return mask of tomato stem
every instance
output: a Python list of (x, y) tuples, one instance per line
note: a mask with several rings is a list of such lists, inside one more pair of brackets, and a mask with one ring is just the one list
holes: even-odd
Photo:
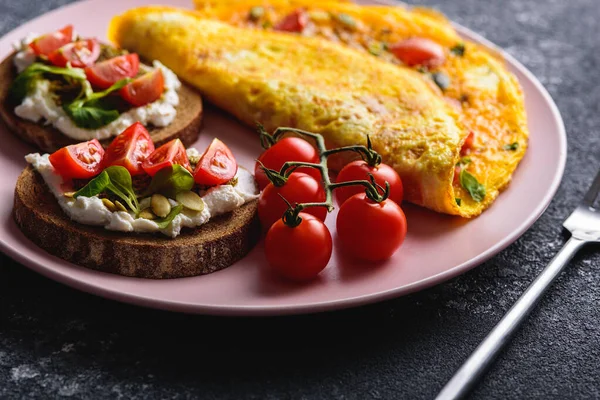
[(283, 186), (286, 183), (288, 179), (289, 174), (285, 175), (284, 175), (278, 171), (265, 167), (263, 163), (259, 160), (255, 160), (260, 164), (260, 167), (264, 172), (268, 179), (272, 182), (274, 186), (279, 187)]

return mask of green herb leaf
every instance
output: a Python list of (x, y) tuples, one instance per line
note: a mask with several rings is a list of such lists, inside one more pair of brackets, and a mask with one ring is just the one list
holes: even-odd
[(467, 156), (465, 156), (460, 159), (456, 165), (459, 166), (464, 166), (469, 164), (470, 162), (471, 164), (471, 158)]
[(379, 42), (371, 42), (368, 47), (368, 51), (373, 55), (375, 56), (379, 56), (383, 51), (385, 47), (385, 43)]
[(462, 201), (461, 198), (455, 198), (456, 204), (459, 206), (461, 206)]
[(161, 169), (155, 174), (145, 195), (150, 195), (155, 193), (159, 193), (170, 198), (174, 198), (180, 192), (191, 190), (194, 184), (194, 179), (191, 173), (185, 168), (180, 165), (176, 164), (175, 165)]
[(104, 171), (90, 181), (83, 187), (76, 192), (72, 197), (76, 198), (80, 196), (88, 197), (92, 197), (100, 194), (105, 191), (107, 187), (110, 183), (110, 179), (108, 174)]
[(465, 52), (465, 44), (463, 43), (459, 43), (450, 49), (450, 52), (453, 54), (461, 57), (464, 56)]
[(183, 207), (183, 205), (179, 204), (171, 209), (171, 210), (167, 216), (161, 219), (157, 219), (153, 221), (157, 223), (159, 229), (166, 229), (175, 217), (182, 211)]
[(485, 198), (486, 192), (485, 186), (478, 182), (478, 180), (471, 174), (464, 169), (460, 173), (459, 177), (461, 185), (471, 196), (476, 202), (481, 202)]
[(433, 80), (440, 89), (444, 91), (450, 87), (451, 83), (450, 77), (445, 73), (443, 72), (437, 72), (432, 74), (432, 78)]
[(249, 16), (252, 21), (256, 21), (260, 19), (264, 14), (265, 12), (264, 7), (260, 6), (255, 6), (251, 8), (249, 12)]
[(110, 183), (107, 187), (107, 189), (117, 196), (121, 198), (129, 207), (133, 211), (137, 214), (139, 213), (139, 206), (135, 192), (133, 188), (132, 179), (128, 170), (121, 166), (110, 166), (104, 170), (110, 178)]
[(45, 73), (64, 76), (80, 81), (86, 81), (86, 75), (82, 69), (64, 68), (46, 65), (41, 63), (33, 63), (18, 75), (9, 88), (9, 100), (16, 104), (20, 104), (32, 88), (36, 80), (40, 78)]
[(514, 142), (514, 143), (504, 145), (503, 148), (504, 150), (515, 151), (519, 148), (519, 144), (518, 142)]
[(355, 19), (351, 16), (345, 13), (339, 13), (335, 15), (336, 19), (347, 28), (353, 29), (356, 28), (356, 23)]

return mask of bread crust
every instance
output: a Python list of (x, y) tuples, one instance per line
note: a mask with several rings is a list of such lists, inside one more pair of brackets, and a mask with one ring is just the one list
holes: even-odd
[(51, 254), (78, 265), (105, 272), (133, 277), (159, 279), (187, 277), (211, 273), (229, 266), (246, 255), (256, 243), (260, 235), (260, 227), (257, 217), (257, 199), (248, 203), (230, 213), (212, 219), (206, 224), (194, 229), (184, 229), (180, 235), (173, 239), (160, 234), (140, 234), (109, 231), (103, 228), (75, 223), (65, 214), (39, 174), (29, 165), (18, 178), (15, 190), (13, 214), (14, 220), (25, 235), (37, 245)]
[[(20, 118), (14, 112), (15, 105), (7, 101), (9, 89), (16, 76), (16, 71), (13, 64), (14, 53), (0, 63), (0, 116), (9, 129), (24, 141), (34, 145), (43, 152), (51, 153), (65, 146), (80, 142), (65, 135), (50, 125), (45, 125)], [(187, 148), (197, 140), (202, 127), (203, 108), (201, 96), (194, 89), (184, 84), (178, 92), (180, 99), (175, 120), (167, 126), (162, 128), (147, 126), (150, 135), (156, 147), (178, 137)], [(112, 137), (101, 141), (102, 145), (106, 147), (111, 143)]]

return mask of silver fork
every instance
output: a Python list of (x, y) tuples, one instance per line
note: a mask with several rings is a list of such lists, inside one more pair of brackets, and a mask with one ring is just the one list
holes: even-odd
[(596, 210), (593, 205), (600, 191), (600, 170), (583, 200), (570, 216), (565, 221), (563, 225), (572, 235), (558, 253), (543, 270), (508, 312), (494, 328), (443, 388), (435, 399), (439, 400), (460, 399), (466, 395), (532, 310), (549, 287), (564, 269), (575, 254), (584, 244), (600, 242), (600, 209)]

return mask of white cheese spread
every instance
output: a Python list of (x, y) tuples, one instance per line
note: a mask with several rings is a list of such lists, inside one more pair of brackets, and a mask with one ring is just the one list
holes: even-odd
[[(101, 140), (116, 136), (129, 126), (136, 122), (157, 127), (164, 127), (172, 123), (176, 116), (177, 112), (176, 108), (179, 104), (179, 96), (177, 92), (182, 84), (173, 72), (158, 61), (154, 61), (152, 67), (140, 65), (140, 69), (147, 72), (157, 68), (161, 68), (164, 79), (164, 91), (161, 97), (157, 100), (144, 106), (133, 108), (121, 114), (117, 119), (102, 127), (94, 130), (77, 127), (60, 106), (56, 104), (52, 97), (49, 80), (38, 80), (28, 95), (23, 100), (21, 104), (15, 107), (15, 114), (20, 117), (35, 122), (42, 122), (53, 126), (67, 136), (75, 140), (84, 141), (95, 139)], [(37, 35), (31, 34), (15, 46), (18, 51), (14, 59), (14, 63), (18, 71), (20, 72), (37, 60), (35, 55), (28, 45)]]
[[(24, 158), (43, 178), (46, 184), (57, 200), (62, 209), (72, 220), (82, 224), (103, 226), (107, 230), (130, 232), (159, 232), (173, 238), (179, 235), (182, 227), (193, 228), (205, 224), (213, 217), (229, 212), (258, 197), (258, 190), (252, 174), (245, 169), (239, 168), (236, 176), (237, 182), (236, 186), (228, 185), (221, 185), (213, 187), (202, 193), (201, 197), (205, 204), (203, 211), (199, 212), (192, 211), (184, 208), (172, 221), (166, 229), (159, 229), (157, 223), (148, 219), (136, 218), (133, 212), (118, 211), (112, 212), (105, 206), (99, 197), (89, 197), (79, 196), (75, 199), (64, 196), (64, 193), (73, 190), (71, 182), (64, 182), (62, 178), (54, 169), (50, 162), (47, 154), (31, 153)], [(144, 208), (149, 205), (149, 199), (142, 199), (139, 207)], [(168, 199), (173, 207), (178, 204), (175, 200)], [(194, 154), (195, 149), (189, 149), (188, 153)]]

